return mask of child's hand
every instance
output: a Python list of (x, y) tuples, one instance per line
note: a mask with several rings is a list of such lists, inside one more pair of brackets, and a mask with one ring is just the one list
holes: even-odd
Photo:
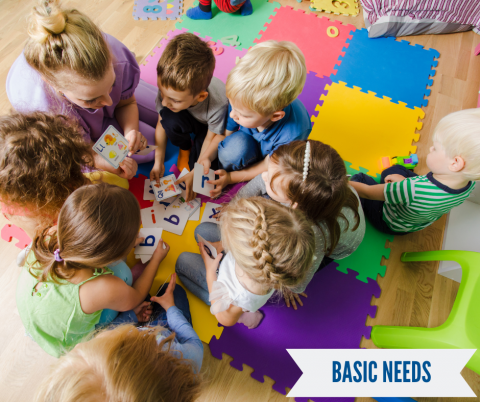
[(185, 184), (186, 188), (186, 200), (187, 202), (191, 201), (195, 198), (196, 194), (193, 190), (193, 171), (192, 171), (187, 174), (181, 178), (176, 181), (175, 184), (177, 185), (183, 182)]
[(130, 130), (125, 136), (129, 143), (129, 152), (128, 156), (130, 156), (136, 152), (137, 150), (141, 150), (145, 149), (148, 144), (146, 139), (139, 131), (135, 130)]
[(211, 165), (211, 161), (207, 158), (204, 158), (200, 159), (196, 162), (204, 166), (204, 173), (206, 176), (209, 172)]
[(298, 294), (294, 293), (290, 290), (285, 288), (283, 296), (284, 295), (285, 302), (287, 307), (290, 307), (290, 302), (295, 310), (297, 310), (297, 307), (296, 303), (297, 301), (300, 306), (304, 306), (300, 298), (300, 295), (304, 297), (308, 297), (307, 296), (304, 292)]
[(405, 177), (401, 175), (397, 174), (392, 174), (385, 177), (385, 183), (399, 182), (405, 180)]
[(207, 181), (207, 183), (213, 184), (217, 187), (214, 190), (210, 191), (210, 194), (211, 198), (217, 198), (221, 193), (223, 188), (230, 184), (230, 172), (226, 172), (225, 170), (221, 169), (222, 170), (218, 170), (214, 173), (220, 177), (216, 180), (211, 181)]
[(155, 162), (155, 163), (150, 173), (150, 179), (152, 182), (156, 182), (159, 183), (161, 177), (162, 178), (164, 176), (165, 168), (163, 163), (159, 162)]
[(175, 306), (175, 305), (173, 292), (175, 288), (176, 275), (174, 272), (171, 276), (170, 281), (167, 288), (165, 292), (162, 296), (158, 297), (155, 296), (150, 298), (151, 302), (155, 302), (161, 305), (164, 309), (166, 312), (170, 307)]
[(221, 252), (218, 253), (216, 258), (212, 259), (207, 253), (205, 249), (204, 243), (200, 242), (198, 243), (200, 254), (204, 262), (206, 269), (207, 272), (212, 271), (216, 272), (217, 269), (221, 259), (222, 259), (223, 255)]
[(127, 157), (120, 163), (119, 167), (119, 171), (118, 176), (126, 179), (129, 180), (133, 178), (137, 172), (138, 166), (137, 162), (131, 158)]
[(137, 317), (139, 323), (149, 322), (153, 309), (151, 306), (151, 303), (143, 301), (139, 306), (134, 309), (133, 310)]
[[(160, 239), (156, 249), (152, 256), (152, 260), (153, 258), (157, 258), (160, 263), (165, 258), (168, 253), (170, 249), (170, 246), (161, 239)], [(165, 249), (164, 247), (165, 244)]]

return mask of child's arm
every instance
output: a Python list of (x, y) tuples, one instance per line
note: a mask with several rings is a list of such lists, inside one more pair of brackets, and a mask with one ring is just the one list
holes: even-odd
[[(200, 242), (199, 245), (200, 253), (204, 261), (206, 269), (206, 276), (209, 293), (211, 294), (213, 286), (213, 282), (217, 280), (217, 275), (216, 271), (222, 257), (220, 252), (215, 259), (210, 258), (206, 252), (203, 243)], [(235, 324), (243, 313), (243, 309), (237, 306), (231, 305), (226, 311), (223, 311), (214, 315), (222, 326), (231, 326)], [(212, 300), (211, 303), (214, 304), (216, 300)]]
[(159, 113), (159, 116), (155, 132), (155, 145), (159, 146), (155, 150), (155, 162), (153, 167), (150, 173), (150, 180), (159, 182), (159, 179), (163, 177), (165, 171), (164, 162), (167, 143), (167, 137), (164, 129), (161, 123), (161, 117)]
[(95, 153), (94, 158), (94, 164), (96, 168), (102, 171), (105, 171), (113, 173), (125, 179), (129, 180), (135, 176), (138, 168), (138, 164), (134, 159), (127, 157), (121, 163), (119, 168), (115, 168), (99, 155)]
[(142, 303), (145, 299), (151, 287), (159, 265), (169, 251), (169, 246), (165, 243), (167, 249), (163, 249), (163, 242), (161, 239), (158, 245), (144, 271), (131, 287), (126, 284), (123, 280), (112, 275), (105, 275), (100, 278), (90, 281), (81, 286), (79, 290), (79, 294), (81, 306), (84, 313), (89, 314), (106, 308), (118, 311), (127, 311), (133, 309)]
[(354, 187), (360, 197), (362, 198), (381, 201), (385, 201), (385, 197), (384, 192), (385, 184), (369, 185), (362, 183), (350, 181), (349, 184)]
[(118, 103), (115, 109), (115, 116), (120, 126), (123, 128), (125, 136), (129, 143), (129, 157), (138, 150), (142, 150), (146, 148), (147, 142), (144, 136), (139, 131), (139, 113), (135, 95), (132, 95), (130, 98), (122, 100)]
[(226, 129), (223, 135), (217, 134), (213, 138), (207, 148), (203, 152), (203, 146), (202, 149), (202, 153), (198, 159), (198, 163), (204, 165), (205, 169), (204, 173), (207, 174), (209, 168), (210, 170), (211, 162), (217, 158), (218, 154), (218, 146), (225, 138), (234, 132)]

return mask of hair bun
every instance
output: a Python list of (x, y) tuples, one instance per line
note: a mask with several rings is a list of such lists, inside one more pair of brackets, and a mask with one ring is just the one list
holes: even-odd
[(66, 23), (66, 16), (61, 8), (58, 0), (39, 0), (38, 5), (34, 7), (30, 16), (28, 26), (28, 33), (31, 38), (40, 43), (44, 43), (50, 35), (62, 33), (65, 29)]

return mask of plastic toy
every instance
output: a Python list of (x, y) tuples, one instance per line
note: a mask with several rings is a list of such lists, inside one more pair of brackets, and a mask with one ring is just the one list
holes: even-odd
[(334, 26), (329, 26), (327, 29), (327, 35), (332, 38), (337, 37), (339, 34), (338, 28)]
[(442, 251), (415, 252), (402, 254), (401, 261), (405, 262), (422, 261), (455, 261), (462, 266), (462, 280), (453, 306), (449, 316), (443, 324), (434, 328), (403, 327), (387, 326), (374, 326), (372, 332), (372, 340), (377, 347), (388, 348), (421, 349), (477, 349), (466, 366), (480, 375), (480, 332), (479, 328), (480, 306), (480, 253), (465, 251)]
[(336, 15), (354, 16), (358, 15), (359, 9), (357, 0), (311, 0), (312, 8), (313, 6), (314, 11), (323, 11), (327, 13), (332, 13)]
[(157, 19), (165, 20), (169, 19), (174, 20), (178, 18), (182, 15), (182, 0), (135, 0), (132, 14), (135, 20), (159, 20)]
[(382, 157), (381, 164), (383, 169), (385, 169), (394, 165), (399, 165), (403, 166), (408, 169), (414, 169), (418, 163), (418, 157), (416, 154), (412, 154), (408, 156), (396, 156), (391, 158), (387, 157)]
[(18, 240), (15, 246), (23, 250), (31, 241), (28, 235), (20, 228), (14, 225), (6, 224), (2, 229), (0, 234), (2, 239), (8, 242), (10, 242), (15, 238)]

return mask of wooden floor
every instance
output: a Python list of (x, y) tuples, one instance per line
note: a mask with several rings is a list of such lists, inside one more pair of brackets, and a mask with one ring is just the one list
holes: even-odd
[[(391, 250), (390, 258), (386, 261), (387, 269), (385, 278), (378, 278), (383, 293), (380, 298), (371, 302), (379, 306), (376, 318), (367, 320), (367, 324), (402, 325), (434, 327), (444, 322), (449, 313), (459, 285), (437, 274), (438, 263), (426, 263), (404, 264), (400, 262), (400, 254), (405, 251), (439, 250), (442, 242), (445, 218), (419, 233), (397, 238), (389, 246)], [(42, 379), (54, 359), (46, 354), (32, 341), (26, 337), (15, 304), (15, 289), (19, 269), (14, 262), (19, 250), (11, 243), (0, 241), (0, 401), (31, 401), (37, 385)], [(473, 57), (473, 50), (480, 41), (480, 36), (471, 32), (458, 34), (435, 36), (429, 35), (405, 38), (413, 43), (437, 49), (441, 54), (428, 107), (424, 108), (426, 116), (418, 145), (420, 161), (417, 173), (426, 174), (425, 157), (431, 142), (431, 134), (436, 123), (448, 113), (462, 109), (476, 107), (480, 78), (480, 57)], [(81, 10), (94, 19), (102, 30), (116, 37), (128, 46), (136, 55), (138, 61), (142, 62), (157, 43), (169, 30), (174, 29), (175, 21), (135, 21), (132, 17), (133, 0), (96, 0), (84, 1), (77, 0), (64, 2)], [(249, 375), (253, 370), (245, 365), (242, 373), (229, 366), (230, 358), (226, 356), (220, 361), (212, 357), (207, 346), (204, 361), (205, 388), (200, 400), (209, 402), (224, 401), (281, 402), (288, 398), (270, 389), (273, 381), (267, 377), (263, 384), (253, 380)], [(32, 4), (31, 0), (0, 0), (0, 113), (5, 114), (11, 109), (5, 91), (5, 82), (9, 68), (22, 49), (26, 38), (26, 17)], [(480, 377), (465, 368), (462, 373), (479, 398), (480, 392)], [(331, 17), (354, 25), (359, 28), (364, 27), (362, 15), (355, 17)], [(283, 5), (288, 5), (308, 11), (308, 2), (298, 3), (294, 0), (278, 0)], [(361, 346), (374, 347), (371, 341), (363, 339)], [(185, 9), (191, 6), (193, 0), (185, 0)], [(1, 217), (0, 228), (7, 222)], [(439, 400), (443, 398), (429, 398)]]

